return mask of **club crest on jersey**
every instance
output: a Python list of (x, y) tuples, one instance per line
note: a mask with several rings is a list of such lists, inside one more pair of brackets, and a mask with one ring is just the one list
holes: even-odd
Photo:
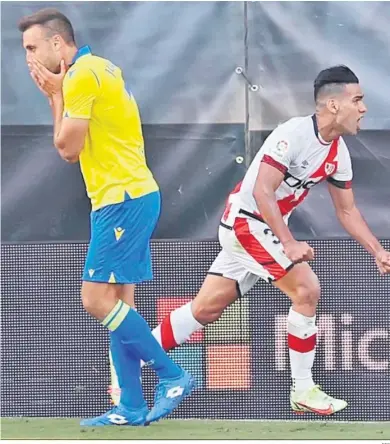
[(283, 158), (286, 153), (288, 149), (288, 142), (284, 140), (280, 140), (275, 146), (272, 151), (273, 153), (274, 154), (280, 158)]
[(328, 174), (328, 176), (332, 174), (333, 173), (335, 169), (335, 165), (331, 163), (325, 163), (325, 172), (327, 176)]

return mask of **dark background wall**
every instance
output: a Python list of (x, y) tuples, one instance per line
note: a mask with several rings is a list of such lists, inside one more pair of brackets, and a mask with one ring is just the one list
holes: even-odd
[[(89, 240), (89, 207), (78, 165), (69, 166), (60, 160), (52, 146), (50, 109), (29, 77), (16, 24), (20, 17), (45, 6), (55, 6), (69, 16), (75, 26), (78, 45), (90, 44), (95, 53), (111, 59), (123, 69), (125, 79), (138, 101), (143, 121), (148, 162), (161, 185), (164, 210), (154, 238), (215, 239), (218, 223), (227, 194), (244, 175), (246, 166), (271, 130), (289, 117), (313, 113), (312, 82), (319, 70), (331, 64), (344, 63), (356, 71), (364, 88), (369, 112), (359, 137), (348, 139), (355, 170), (355, 190), (358, 202), (370, 225), (379, 237), (388, 237), (390, 222), (389, 152), (390, 114), (388, 105), (390, 60), (388, 56), (390, 6), (384, 2), (264, 2), (88, 2), (13, 2), (1, 4), (2, 150), (2, 241), (60, 241)], [(338, 237), (345, 235), (335, 218), (325, 186), (318, 186), (291, 219), (292, 229), (299, 238)], [(234, 70), (239, 66), (243, 67), (249, 80), (260, 87), (257, 92), (250, 90), (244, 78)]]

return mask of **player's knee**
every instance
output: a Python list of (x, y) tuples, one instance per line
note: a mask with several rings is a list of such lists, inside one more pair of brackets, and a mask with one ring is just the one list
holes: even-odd
[(115, 305), (118, 299), (117, 300), (116, 294), (112, 285), (93, 283), (88, 282), (83, 284), (81, 293), (82, 303), (85, 310), (91, 315), (101, 321), (107, 316)]
[(301, 305), (305, 305), (309, 306), (316, 307), (320, 298), (320, 285), (318, 279), (315, 279), (310, 282), (306, 282), (299, 285), (296, 290), (296, 299), (295, 303)]
[(95, 301), (90, 292), (84, 289), (82, 289), (81, 295), (82, 299), (82, 303), (84, 308), (87, 312), (93, 316), (95, 316), (96, 301)]

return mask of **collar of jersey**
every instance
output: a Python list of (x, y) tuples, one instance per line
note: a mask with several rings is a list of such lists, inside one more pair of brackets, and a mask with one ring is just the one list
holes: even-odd
[(316, 116), (314, 113), (311, 117), (313, 122), (314, 131), (317, 138), (321, 144), (325, 146), (329, 146), (331, 143), (332, 142), (327, 142), (323, 140), (319, 132), (318, 127)]
[(82, 47), (78, 49), (78, 50), (74, 57), (70, 66), (74, 65), (75, 62), (80, 58), (87, 55), (91, 55), (92, 54), (91, 49), (88, 45), (86, 45)]

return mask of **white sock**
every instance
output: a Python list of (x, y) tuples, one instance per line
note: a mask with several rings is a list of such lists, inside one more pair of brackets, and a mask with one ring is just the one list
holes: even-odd
[[(153, 335), (166, 352), (188, 341), (193, 333), (204, 328), (205, 327), (195, 319), (192, 313), (192, 301), (175, 310), (165, 317), (161, 323), (152, 331)], [(141, 362), (141, 366), (143, 366), (144, 362)]]
[(315, 324), (316, 316), (310, 317), (305, 316), (297, 312), (290, 308), (288, 319), (288, 341), (290, 361), (291, 370), (291, 374), (293, 381), (293, 391), (298, 392), (306, 391), (315, 385), (312, 378), (312, 369), (315, 356), (317, 328)]
[(170, 350), (175, 347), (182, 344), (190, 339), (190, 336), (197, 331), (205, 327), (195, 319), (192, 313), (192, 301), (175, 310), (165, 317), (162, 322), (153, 332), (153, 333), (159, 342), (166, 351)]

